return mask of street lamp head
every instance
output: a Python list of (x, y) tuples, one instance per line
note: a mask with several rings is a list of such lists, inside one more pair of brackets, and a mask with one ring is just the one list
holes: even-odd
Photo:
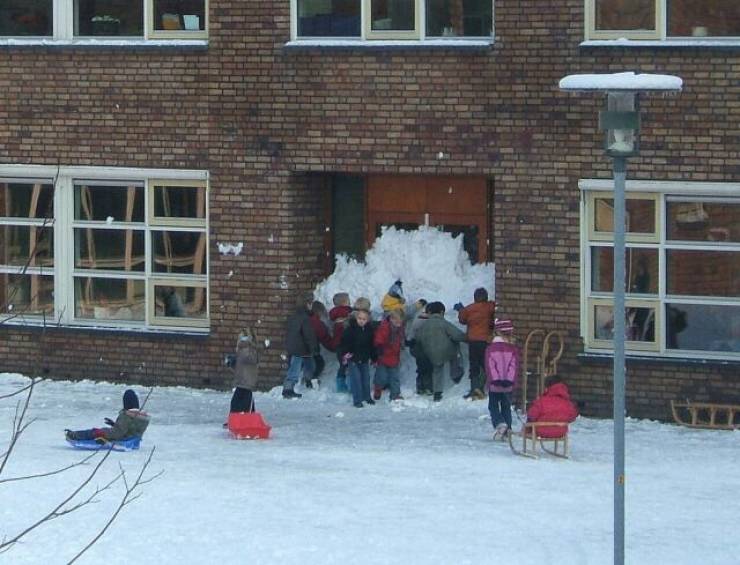
[(601, 92), (607, 94), (607, 107), (605, 111), (600, 112), (600, 129), (606, 132), (606, 153), (613, 157), (625, 157), (637, 155), (639, 151), (639, 93), (652, 91), (665, 92), (679, 92), (682, 87), (682, 78), (670, 75), (637, 74), (630, 72), (609, 74), (582, 74), (565, 76), (559, 83), (560, 89), (566, 91)]

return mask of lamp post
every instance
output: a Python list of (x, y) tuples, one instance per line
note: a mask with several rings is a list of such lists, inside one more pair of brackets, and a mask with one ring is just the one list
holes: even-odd
[(682, 80), (676, 76), (627, 73), (611, 74), (590, 74), (565, 76), (559, 83), (560, 89), (566, 91), (581, 91), (606, 93), (607, 105), (606, 110), (600, 112), (599, 121), (600, 129), (606, 132), (606, 154), (613, 158), (614, 193), (613, 224), (614, 239), (613, 262), (613, 346), (614, 350), (613, 365), (614, 475), (614, 565), (624, 565), (625, 483), (625, 440), (624, 435), (625, 413), (625, 205), (626, 165), (628, 157), (637, 155), (639, 151), (639, 93), (652, 91), (667, 92), (679, 92), (682, 87)]

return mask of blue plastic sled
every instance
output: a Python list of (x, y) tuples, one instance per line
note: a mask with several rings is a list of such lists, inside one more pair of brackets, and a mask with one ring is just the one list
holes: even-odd
[(125, 451), (138, 450), (140, 446), (141, 437), (132, 437), (126, 439), (100, 444), (93, 440), (66, 440), (73, 448), (84, 450), (95, 450), (110, 449), (114, 451)]

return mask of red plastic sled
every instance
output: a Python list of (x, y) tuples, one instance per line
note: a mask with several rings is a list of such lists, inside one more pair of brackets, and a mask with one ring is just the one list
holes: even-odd
[(271, 427), (265, 422), (260, 413), (254, 412), (229, 413), (227, 426), (230, 433), (235, 439), (265, 439), (269, 438)]

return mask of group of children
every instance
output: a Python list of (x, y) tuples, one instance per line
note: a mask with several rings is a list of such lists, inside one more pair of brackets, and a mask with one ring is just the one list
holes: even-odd
[[(396, 280), (382, 300), (383, 316), (379, 323), (372, 320), (369, 300), (361, 296), (351, 307), (348, 292), (334, 294), (333, 308), (329, 311), (311, 295), (302, 296), (287, 321), (286, 342), (288, 365), (282, 392), (283, 399), (295, 399), (303, 396), (294, 390), (301, 378), (307, 387), (322, 373), (325, 363), (321, 355), (320, 346), (336, 354), (339, 363), (336, 379), (337, 392), (350, 392), (355, 408), (375, 404), (388, 389), (391, 401), (402, 400), (400, 385), (401, 350), (407, 345), (417, 364), (417, 394), (432, 394), (435, 402), (441, 401), (447, 372), (455, 383), (460, 382), (463, 372), (460, 363), (460, 343), (468, 343), (470, 388), (464, 398), (472, 400), (487, 399), (495, 439), (505, 439), (512, 428), (511, 396), (520, 374), (520, 352), (513, 339), (514, 327), (510, 320), (495, 318), (496, 305), (484, 288), (475, 289), (473, 302), (467, 306), (459, 303), (454, 306), (460, 323), (466, 327), (465, 333), (445, 319), (445, 305), (441, 302), (427, 302), (424, 298), (408, 305), (403, 295), (402, 281)], [(260, 345), (253, 331), (243, 331), (237, 340), (236, 353), (228, 360), (234, 374), (234, 389), (229, 412), (254, 412), (252, 391), (257, 384)], [(102, 442), (120, 439), (126, 435), (142, 435), (148, 424), (148, 416), (139, 410), (138, 397), (129, 389), (124, 395), (124, 407), (116, 421), (106, 420), (112, 427), (71, 432), (67, 430), (67, 439), (98, 439)], [(542, 396), (533, 403), (528, 412), (528, 421), (573, 421), (578, 414), (569, 397), (567, 386), (557, 377), (551, 377)], [(370, 365), (376, 368), (371, 382)]]

